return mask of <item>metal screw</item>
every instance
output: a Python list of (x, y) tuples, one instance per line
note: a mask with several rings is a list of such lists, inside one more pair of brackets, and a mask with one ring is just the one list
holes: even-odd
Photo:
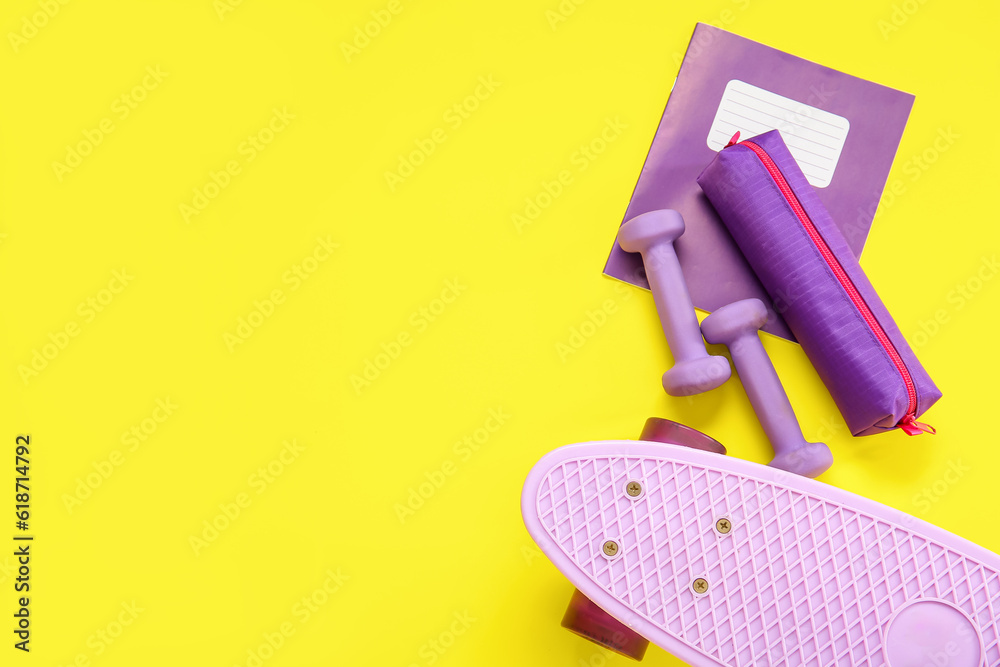
[(617, 543), (611, 540), (609, 540), (604, 543), (603, 547), (603, 551), (607, 556), (612, 557), (618, 553), (619, 547)]
[(636, 481), (630, 481), (626, 487), (626, 493), (631, 497), (636, 497), (640, 495), (642, 491), (642, 488), (640, 483)]
[(692, 587), (695, 592), (699, 594), (703, 594), (707, 591), (709, 586), (708, 581), (704, 578), (696, 578), (692, 583)]
[(727, 534), (731, 531), (732, 527), (731, 523), (728, 519), (724, 518), (720, 518), (716, 523), (716, 529), (719, 533), (723, 534)]

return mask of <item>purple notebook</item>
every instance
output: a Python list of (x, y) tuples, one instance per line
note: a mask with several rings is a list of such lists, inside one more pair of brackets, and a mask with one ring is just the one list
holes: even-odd
[[(912, 95), (839, 72), (699, 22), (696, 27), (623, 220), (651, 210), (666, 208), (677, 209), (685, 219), (686, 230), (675, 246), (695, 306), (710, 312), (733, 301), (754, 297), (769, 305), (771, 317), (764, 330), (794, 341), (785, 323), (773, 310), (771, 301), (695, 180), (737, 130), (744, 138), (779, 128), (788, 148), (847, 240), (852, 252), (860, 256), (914, 99)], [(639, 254), (625, 253), (615, 242), (603, 272), (607, 275), (648, 289)]]

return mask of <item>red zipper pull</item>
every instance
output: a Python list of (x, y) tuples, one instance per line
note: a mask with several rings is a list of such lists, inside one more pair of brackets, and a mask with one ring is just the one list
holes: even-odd
[(727, 148), (736, 144), (739, 142), (740, 133), (741, 132), (737, 131), (726, 145), (724, 148)]
[(929, 425), (917, 421), (912, 414), (908, 414), (899, 422), (898, 427), (908, 435), (912, 436), (919, 435), (923, 433), (936, 434), (936, 429)]

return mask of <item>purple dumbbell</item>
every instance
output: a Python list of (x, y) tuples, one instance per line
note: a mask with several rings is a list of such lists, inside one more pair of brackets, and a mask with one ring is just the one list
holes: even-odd
[(641, 214), (625, 222), (618, 232), (618, 244), (627, 252), (641, 252), (647, 276), (664, 333), (676, 364), (662, 376), (662, 384), (667, 393), (674, 396), (686, 396), (701, 393), (716, 388), (728, 380), (732, 372), (726, 357), (709, 355), (703, 342), (697, 317), (672, 243), (685, 232), (684, 221), (678, 212), (668, 209), (660, 209)]
[(708, 342), (727, 346), (751, 404), (775, 452), (775, 456), (769, 465), (792, 473), (815, 478), (832, 465), (832, 455), (826, 444), (806, 442), (790, 403), (776, 372), (759, 338), (758, 330), (767, 320), (767, 311), (760, 299), (746, 299), (722, 307), (704, 319), (700, 328)]

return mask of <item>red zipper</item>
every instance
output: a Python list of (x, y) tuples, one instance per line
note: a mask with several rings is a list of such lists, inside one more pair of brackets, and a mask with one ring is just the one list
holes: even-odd
[[(881, 345), (898, 371), (905, 385), (909, 401), (907, 412), (897, 425), (909, 435), (916, 435), (924, 432), (935, 433), (934, 428), (916, 421), (917, 397), (915, 384), (899, 353), (840, 263), (814, 225), (780, 170), (765, 150), (753, 141), (748, 140), (740, 143), (753, 151), (761, 161), (814, 244)], [(730, 146), (738, 140), (738, 133), (731, 142)]]

